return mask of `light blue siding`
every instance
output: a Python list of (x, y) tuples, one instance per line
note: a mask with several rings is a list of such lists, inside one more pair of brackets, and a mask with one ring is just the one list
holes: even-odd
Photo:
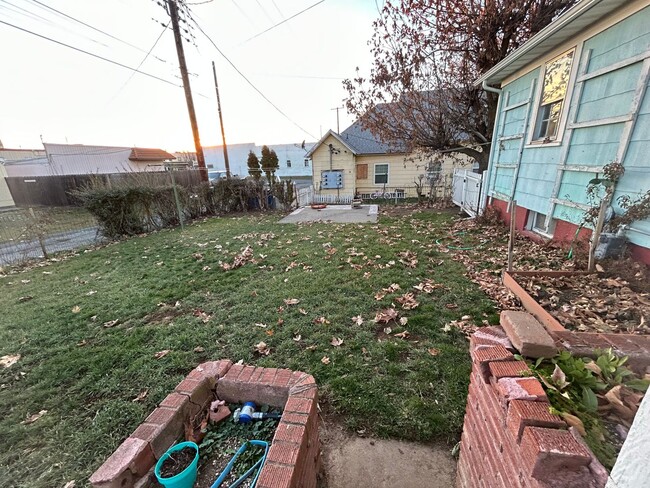
[[(623, 134), (624, 122), (576, 129), (561, 138), (561, 144), (533, 144), (525, 146), (521, 158), (514, 196), (518, 205), (537, 212), (547, 213), (555, 184), (562, 153), (566, 151), (566, 165), (598, 168), (616, 160)], [(576, 105), (576, 122), (587, 122), (630, 114), (642, 67), (642, 61), (585, 81), (579, 102), (574, 79), (569, 87), (571, 103)], [(650, 50), (650, 6), (586, 40), (582, 49), (582, 59), (575, 61), (584, 63), (590, 50), (589, 66), (586, 72), (591, 73)], [(650, 189), (650, 88), (643, 98), (624, 161), (625, 173), (618, 183), (614, 199), (626, 194), (634, 198)], [(497, 168), (495, 164), (513, 164), (517, 162), (520, 139), (501, 142), (493, 151), (491, 170), (492, 189), (501, 194), (510, 195), (512, 191), (514, 168)], [(586, 186), (597, 175), (594, 171), (563, 171), (557, 198), (580, 204), (587, 204)], [(528, 99), (532, 79), (540, 78), (542, 70), (538, 67), (503, 87), (503, 96), (510, 106)], [(497, 126), (503, 129), (496, 137), (509, 136), (522, 133), (525, 125), (526, 106), (504, 113), (504, 101), (497, 117)], [(631, 242), (650, 248), (650, 220), (634, 223), (627, 235)], [(578, 224), (582, 219), (583, 211), (569, 206), (557, 204), (552, 217)], [(534, 100), (531, 119), (540, 100)], [(613, 207), (617, 213), (622, 212), (615, 201)], [(528, 130), (535, 130), (533, 119)]]

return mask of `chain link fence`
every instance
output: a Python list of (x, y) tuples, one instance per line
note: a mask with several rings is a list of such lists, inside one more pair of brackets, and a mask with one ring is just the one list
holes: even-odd
[(93, 216), (83, 208), (71, 207), (31, 207), (29, 208), (17, 208), (0, 211), (0, 266), (15, 265), (34, 259), (47, 258), (54, 253), (71, 250), (101, 242), (102, 238), (95, 220)]

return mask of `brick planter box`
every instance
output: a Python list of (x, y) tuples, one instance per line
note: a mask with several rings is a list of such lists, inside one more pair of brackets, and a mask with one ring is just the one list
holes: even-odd
[(470, 351), (473, 363), (457, 473), (457, 488), (479, 487), (500, 488), (530, 487), (535, 488), (600, 488), (605, 486), (608, 472), (597, 460), (574, 429), (569, 429), (561, 418), (549, 413), (549, 404), (541, 383), (533, 377), (522, 377), (528, 366), (522, 361), (516, 361), (513, 355), (514, 348), (501, 327), (487, 327), (479, 329), (470, 339)]
[(254, 402), (284, 409), (269, 451), (267, 460), (258, 480), (257, 488), (315, 488), (320, 459), (320, 446), (318, 432), (317, 387), (311, 375), (286, 369), (263, 368), (233, 364), (224, 360), (203, 363), (193, 370), (160, 404), (135, 431), (131, 434), (90, 478), (90, 483), (96, 488), (146, 487), (151, 483), (152, 468), (163, 453), (183, 436), (186, 421), (206, 412), (215, 396), (230, 403)]

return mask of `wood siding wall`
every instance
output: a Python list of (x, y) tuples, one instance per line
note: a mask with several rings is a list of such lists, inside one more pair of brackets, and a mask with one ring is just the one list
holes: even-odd
[[(623, 162), (625, 173), (617, 185), (615, 199), (622, 195), (638, 196), (650, 188), (650, 92), (647, 88), (635, 114), (635, 99), (638, 95), (650, 51), (650, 9), (645, 2), (631, 2), (626, 9), (611, 17), (523, 69), (520, 75), (504, 83), (500, 111), (496, 120), (497, 132), (491, 160), (489, 194), (495, 198), (505, 200), (513, 197), (521, 207), (544, 214), (552, 210), (554, 218), (577, 224), (581, 221), (584, 210), (579, 207), (588, 204), (586, 189), (588, 182), (597, 175), (603, 166), (616, 160), (625, 138), (626, 122), (607, 122), (618, 116), (636, 116)], [(528, 100), (532, 80), (536, 79), (539, 86), (542, 67), (548, 59), (572, 47), (577, 47), (575, 63), (579, 63), (570, 84), (565, 110), (569, 118), (559, 141), (543, 144), (529, 143), (539, 99), (539, 89), (535, 90), (530, 113), (530, 123), (526, 125), (527, 104), (505, 111), (504, 106), (511, 107)], [(650, 220), (634, 223), (627, 234), (632, 243), (650, 248)], [(599, 71), (629, 60), (629, 65), (598, 75)], [(589, 124), (598, 120), (597, 125), (570, 128), (572, 114), (575, 122)], [(515, 136), (523, 133), (526, 141), (519, 161), (518, 156), (521, 140)], [(587, 75), (580, 88), (576, 83), (577, 75)], [(614, 203), (617, 214), (623, 211)]]

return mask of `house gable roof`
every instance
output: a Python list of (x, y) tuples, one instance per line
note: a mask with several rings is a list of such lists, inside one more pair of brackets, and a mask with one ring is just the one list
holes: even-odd
[(371, 131), (364, 128), (358, 119), (349, 127), (339, 134), (331, 130), (328, 131), (323, 138), (312, 147), (305, 157), (311, 157), (316, 150), (320, 147), (329, 136), (333, 136), (351, 152), (355, 155), (394, 154), (404, 153), (405, 151), (401, 148), (397, 148), (381, 141), (373, 135)]
[(129, 156), (129, 160), (134, 161), (140, 161), (144, 162), (151, 161), (156, 161), (173, 160), (177, 158), (173, 155), (163, 150), (155, 148), (143, 148), (133, 147)]
[(573, 7), (560, 16), (481, 76), (475, 81), (475, 85), (480, 85), (484, 82), (491, 85), (501, 84), (505, 79), (527, 66), (598, 21), (623, 6), (629, 3), (629, 0), (581, 0)]
[(315, 151), (331, 136), (338, 140), (342, 144), (355, 155), (360, 154), (356, 150), (337, 133), (332, 130), (329, 130), (305, 155), (306, 158), (312, 157)]

